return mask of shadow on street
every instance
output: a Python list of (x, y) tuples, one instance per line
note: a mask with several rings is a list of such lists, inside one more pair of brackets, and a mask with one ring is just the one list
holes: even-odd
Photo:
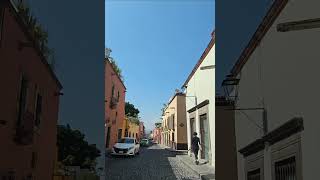
[(140, 154), (134, 157), (116, 156), (112, 156), (108, 155), (106, 158), (106, 179), (117, 180), (200, 180), (196, 175), (190, 173), (188, 169), (182, 165), (176, 157), (176, 154), (161, 148), (157, 145), (154, 145), (150, 147), (144, 147), (140, 149)]

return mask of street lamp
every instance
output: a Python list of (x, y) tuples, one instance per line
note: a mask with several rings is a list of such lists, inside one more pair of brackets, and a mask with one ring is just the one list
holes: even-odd
[[(230, 100), (234, 102), (235, 105), (236, 103), (236, 102), (238, 94), (238, 86), (240, 79), (238, 79), (231, 75), (226, 76), (228, 77), (222, 82), (223, 89), (224, 87), (225, 95), (227, 96), (228, 100)], [(252, 108), (238, 108), (230, 109), (228, 110), (241, 111), (253, 111), (262, 110), (262, 115), (263, 127), (257, 126), (263, 130), (264, 135), (266, 135), (268, 131), (267, 114), (267, 112), (265, 108), (263, 107), (256, 107)], [(255, 124), (256, 126), (258, 125), (256, 124)], [(231, 95), (232, 94), (234, 95)]]
[[(237, 96), (238, 86), (240, 79), (236, 78), (232, 75), (227, 75), (226, 79), (222, 81), (222, 86), (224, 90), (226, 98), (228, 98), (228, 100), (231, 100), (235, 102), (237, 100)], [(233, 94), (233, 95), (230, 94), (234, 93)]]

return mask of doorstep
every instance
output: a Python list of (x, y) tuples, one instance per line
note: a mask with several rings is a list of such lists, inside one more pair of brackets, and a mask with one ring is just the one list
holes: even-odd
[(190, 155), (177, 155), (176, 157), (188, 167), (195, 173), (199, 175), (199, 177), (203, 180), (215, 180), (215, 172), (214, 168), (210, 165), (204, 160), (203, 159), (199, 159), (199, 165), (196, 165), (194, 161), (194, 158), (189, 156)]

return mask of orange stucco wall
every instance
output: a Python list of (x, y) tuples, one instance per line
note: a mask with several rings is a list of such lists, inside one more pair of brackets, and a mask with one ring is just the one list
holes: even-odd
[[(107, 137), (108, 129), (109, 126), (110, 128), (110, 138), (109, 145), (105, 148), (109, 149), (117, 142), (118, 138), (118, 130), (122, 128), (122, 134), (123, 136), (125, 130), (123, 128), (125, 125), (125, 90), (126, 90), (124, 85), (120, 78), (117, 76), (110, 63), (108, 60), (105, 60), (105, 138)], [(118, 96), (117, 95), (119, 91), (119, 100), (115, 108), (113, 110), (110, 106), (110, 104), (112, 96), (112, 87), (114, 84), (114, 96)]]
[[(55, 158), (56, 142), (56, 128), (58, 117), (59, 97), (55, 93), (60, 92), (60, 88), (50, 72), (47, 65), (41, 61), (40, 57), (33, 47), (26, 47), (21, 50), (18, 49), (20, 41), (27, 41), (26, 35), (23, 31), (23, 27), (17, 23), (17, 19), (14, 15), (15, 13), (10, 4), (6, 1), (5, 6), (4, 21), (0, 43), (0, 80), (1, 84), (0, 93), (0, 118), (5, 124), (0, 126), (0, 170), (7, 171), (14, 170), (16, 179), (21, 179), (31, 174), (36, 179), (52, 179)], [(34, 137), (33, 142), (29, 145), (24, 145), (18, 144), (13, 140), (16, 132), (16, 124), (18, 117), (18, 103), (20, 88), (20, 80), (23, 73), (29, 81), (26, 110), (35, 114), (35, 105), (36, 85), (43, 99), (42, 108), (42, 116), (40, 125), (38, 130), (34, 130)], [(35, 168), (31, 168), (32, 151), (37, 153)]]

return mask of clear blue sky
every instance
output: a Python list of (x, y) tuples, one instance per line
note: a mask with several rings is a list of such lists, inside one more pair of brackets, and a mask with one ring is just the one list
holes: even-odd
[(261, 22), (267, 11), (273, 2), (273, 0), (261, 0), (257, 1), (253, 0), (222, 0), (224, 1), (219, 1), (216, 7), (216, 28), (217, 26), (216, 35), (218, 38), (216, 48), (216, 81), (216, 93), (222, 95), (223, 91), (221, 87), (221, 84), (225, 76), (229, 74), (231, 69), (239, 57), (241, 53), (248, 43), (258, 26)]
[(140, 115), (146, 126), (146, 130), (150, 130), (154, 127), (154, 123), (160, 120), (160, 113), (163, 103), (166, 103), (173, 94), (176, 88), (180, 88), (198, 60), (209, 42), (215, 25), (215, 4), (214, 0), (170, 0), (155, 1), (157, 0), (141, 1), (106, 0), (105, 7), (105, 26), (106, 38), (105, 45), (113, 50), (111, 55), (117, 62), (123, 73), (125, 84), (127, 88), (126, 100), (134, 104), (140, 111)]

